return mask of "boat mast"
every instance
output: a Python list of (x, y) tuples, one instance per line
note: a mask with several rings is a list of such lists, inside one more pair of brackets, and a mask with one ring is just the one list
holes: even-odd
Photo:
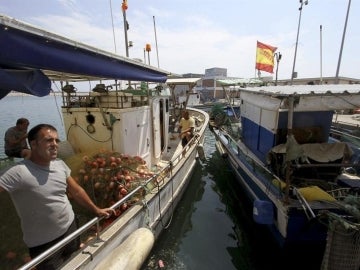
[(335, 83), (338, 84), (339, 82), (339, 71), (341, 62), (342, 54), (344, 43), (345, 36), (346, 32), (347, 24), (349, 13), (351, 2), (351, 0), (349, 0), (348, 5), (347, 13), (344, 27), (342, 39), (340, 51), (339, 56), (337, 68), (336, 73), (335, 79)]
[(158, 68), (160, 67), (159, 64), (159, 60), (158, 49), (157, 36), (156, 31), (155, 20), (155, 16), (153, 16), (154, 32), (155, 36), (156, 52), (157, 56), (157, 60)]
[(112, 5), (112, 0), (109, 0), (110, 6), (111, 17), (112, 23), (113, 36), (114, 44), (115, 54), (117, 53), (116, 42), (115, 37), (114, 22), (113, 18)]
[(127, 34), (127, 30), (128, 32), (129, 26), (126, 17), (126, 11), (128, 7), (127, 2), (127, 0), (123, 0), (122, 7), (123, 16), (124, 26), (125, 43), (126, 55), (126, 57), (129, 57), (128, 39)]
[[(123, 0), (122, 5), (123, 18), (124, 24), (124, 31), (125, 41), (126, 57), (129, 57), (129, 44), (128, 39), (127, 32), (129, 28), (129, 25), (126, 18), (126, 11), (128, 7), (127, 0)], [(128, 84), (128, 89), (132, 89), (131, 85), (131, 81), (129, 79)]]
[(294, 55), (293, 66), (292, 70), (290, 86), (291, 85), (293, 84), (293, 80), (295, 76), (295, 65), (296, 61), (297, 51), (298, 44), (299, 34), (301, 19), (302, 11), (304, 3), (306, 5), (308, 4), (308, 0), (302, 1), (304, 0), (300, 0), (299, 15), (298, 27), (297, 31), (297, 35), (295, 47), (295, 51)]
[(320, 84), (322, 84), (322, 79), (323, 81), (322, 74), (322, 25), (320, 25)]

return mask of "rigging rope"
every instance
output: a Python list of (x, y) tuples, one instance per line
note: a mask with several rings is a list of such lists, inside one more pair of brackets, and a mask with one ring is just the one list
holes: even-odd
[(109, 0), (110, 5), (110, 9), (112, 24), (113, 36), (114, 42), (115, 54), (117, 53), (116, 42), (115, 36), (114, 23), (112, 9), (112, 5), (111, 0)]

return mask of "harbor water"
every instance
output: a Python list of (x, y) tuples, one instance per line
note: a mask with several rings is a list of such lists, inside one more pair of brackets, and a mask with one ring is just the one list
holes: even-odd
[[(277, 247), (263, 227), (255, 224), (250, 216), (251, 206), (246, 204), (246, 200), (239, 187), (235, 184), (234, 177), (221, 156), (215, 150), (215, 139), (211, 132), (207, 129), (204, 145), (206, 160), (198, 162), (188, 187), (178, 207), (173, 210), (173, 214), (170, 224), (164, 224), (164, 231), (156, 242), (150, 255), (141, 270), (161, 269), (212, 270), (223, 270), (240, 269), (244, 270), (281, 269), (319, 269), (318, 250), (297, 250), (290, 253)], [(0, 138), (0, 158), (5, 157), (2, 139), (7, 128), (14, 125), (17, 118), (25, 117), (30, 120), (30, 128), (39, 123), (49, 123), (57, 127), (61, 141), (66, 137), (64, 132), (60, 110), (61, 104), (61, 97), (51, 96), (41, 98), (25, 96), (9, 96), (0, 100)], [(21, 241), (21, 235), (17, 236), (16, 240), (10, 240), (9, 229), (8, 219), (14, 219), (17, 213), (11, 213), (6, 219), (1, 221), (0, 232), (0, 269), (15, 269), (18, 264), (13, 261), (22, 257), (26, 249), (16, 253), (14, 259), (7, 256), (8, 252), (14, 251), (14, 241), (19, 241), (18, 245), (25, 246)], [(12, 230), (12, 234), (16, 233), (21, 234), (18, 230)], [(2, 218), (7, 210), (2, 208)]]

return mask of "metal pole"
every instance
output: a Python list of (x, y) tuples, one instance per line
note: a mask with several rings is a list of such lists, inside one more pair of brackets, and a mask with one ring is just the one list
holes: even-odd
[(299, 10), (299, 19), (298, 24), (297, 35), (295, 47), (295, 52), (294, 56), (292, 72), (291, 76), (291, 80), (290, 85), (294, 84), (293, 83), (295, 68), (296, 59), (297, 53), (298, 42), (300, 26), (301, 20), (302, 10), (303, 4), (307, 5), (308, 3), (308, 1), (306, 0), (303, 3), (303, 0), (300, 0), (300, 5), (301, 3)]
[[(127, 34), (128, 28), (128, 23), (126, 17), (127, 1), (125, 0), (123, 0), (122, 5), (123, 16), (124, 24), (124, 31), (125, 41), (126, 57), (129, 57), (129, 46)], [(131, 89), (131, 82), (129, 79), (128, 84), (128, 89)]]
[(126, 12), (123, 8), (123, 12), (124, 28), (125, 41), (126, 57), (129, 57), (128, 39), (127, 35), (128, 25), (126, 18)]
[(282, 56), (280, 52), (276, 53), (275, 54), (276, 60), (277, 62), (276, 73), (275, 86), (277, 86), (278, 76), (278, 71), (279, 63), (281, 59)]
[(154, 29), (155, 37), (156, 49), (157, 59), (158, 69), (159, 67), (159, 60), (158, 49), (157, 36), (156, 31), (155, 20), (155, 16), (153, 16)]
[(112, 6), (111, 0), (109, 0), (110, 4), (110, 8), (111, 16), (112, 23), (113, 37), (114, 42), (115, 54), (117, 53), (116, 42), (115, 36), (114, 23), (113, 19)]
[(339, 72), (341, 61), (343, 48), (345, 36), (346, 32), (347, 24), (349, 13), (351, 2), (351, 0), (349, 0), (348, 5), (347, 13), (344, 28), (343, 33), (341, 46), (339, 56), (337, 68), (336, 72), (335, 83), (338, 84), (339, 82)]
[(322, 25), (320, 25), (320, 86), (322, 83)]

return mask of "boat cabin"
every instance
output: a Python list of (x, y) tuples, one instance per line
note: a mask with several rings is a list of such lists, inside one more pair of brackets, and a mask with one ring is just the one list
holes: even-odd
[[(272, 87), (257, 87), (241, 90), (240, 98), (241, 108), (241, 134), (242, 142), (263, 162), (268, 164), (281, 175), (280, 170), (285, 161), (292, 160), (302, 163), (344, 163), (351, 158), (352, 151), (345, 143), (339, 142), (328, 143), (334, 111), (340, 107), (347, 108), (355, 107), (360, 102), (359, 96), (351, 93), (357, 93), (359, 88), (351, 85), (344, 86), (320, 86)], [(334, 168), (321, 168), (324, 172), (337, 174), (340, 169), (339, 166)], [(309, 175), (313, 169), (302, 169), (302, 174)]]

